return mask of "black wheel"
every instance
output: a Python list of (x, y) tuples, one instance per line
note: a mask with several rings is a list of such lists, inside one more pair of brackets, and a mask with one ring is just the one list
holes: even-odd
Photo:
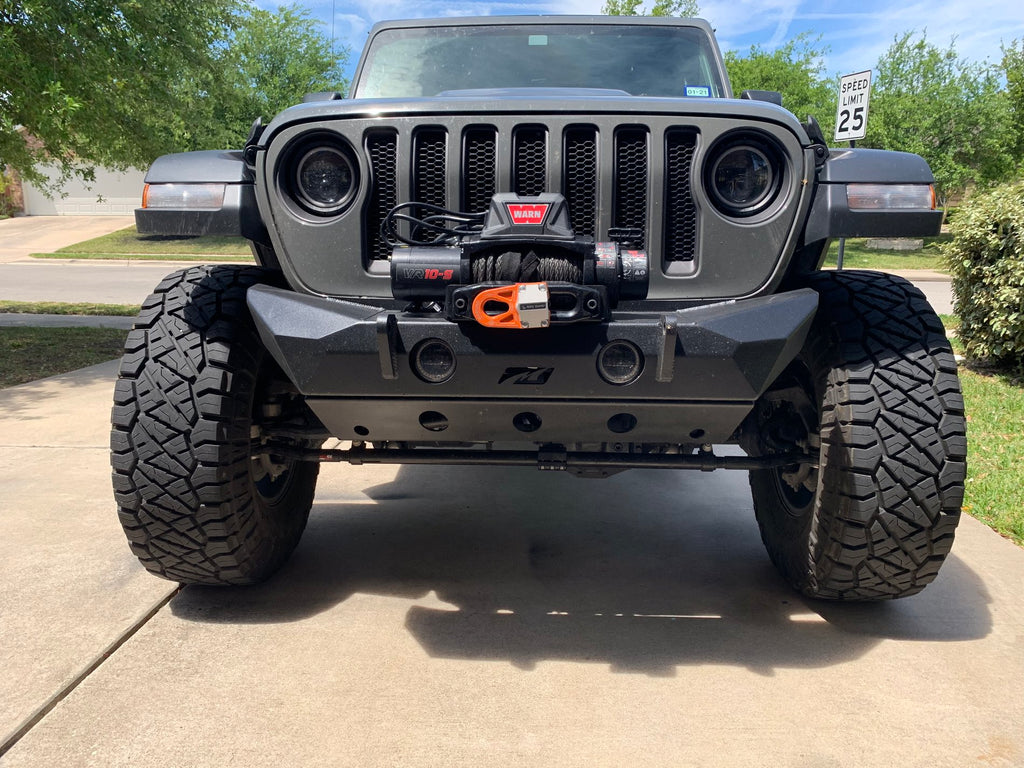
[(185, 269), (167, 276), (147, 300), (128, 339), (115, 390), (111, 438), (113, 482), (121, 522), (134, 553), (151, 573), (188, 584), (250, 584), (264, 579), (280, 567), (298, 543), (312, 504), (319, 464), (287, 460), (252, 449), (259, 442), (261, 422), (302, 404), (262, 346), (244, 300), (249, 285), (273, 280), (273, 273), (250, 267), (208, 266)]
[(872, 600), (902, 597), (917, 593), (934, 579), (952, 544), (962, 502), (966, 467), (965, 418), (956, 365), (942, 325), (921, 292), (901, 278), (881, 273), (848, 271), (816, 274), (808, 282), (821, 295), (815, 322), (799, 358), (759, 402), (754, 413), (756, 435), (747, 450), (762, 454), (802, 449), (817, 457), (818, 462), (750, 473), (755, 513), (769, 555), (784, 577), (807, 596), (835, 599)]

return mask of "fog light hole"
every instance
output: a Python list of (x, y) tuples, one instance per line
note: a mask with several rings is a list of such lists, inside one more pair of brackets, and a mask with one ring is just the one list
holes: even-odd
[(528, 433), (537, 431), (541, 427), (542, 421), (538, 415), (532, 412), (520, 412), (514, 416), (512, 421), (513, 425), (518, 431)]
[(433, 432), (440, 432), (446, 430), (449, 424), (447, 417), (442, 413), (435, 411), (426, 411), (420, 414), (419, 423), (423, 428)]
[(614, 415), (608, 419), (607, 426), (610, 431), (617, 434), (623, 434), (631, 431), (637, 426), (637, 420), (634, 415), (627, 413), (620, 413)]

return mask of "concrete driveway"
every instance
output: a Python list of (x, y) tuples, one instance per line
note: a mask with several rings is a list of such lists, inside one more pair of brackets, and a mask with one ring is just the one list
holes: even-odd
[(108, 485), (106, 419), (115, 366), (107, 364), (0, 392), (0, 729), (4, 766), (221, 766), (225, 765), (452, 766), (1008, 766), (1024, 764), (1024, 594), (1024, 552), (969, 517), (963, 521), (953, 553), (936, 582), (917, 598), (877, 605), (839, 605), (803, 600), (780, 582), (762, 549), (742, 473), (628, 472), (600, 482), (514, 469), (325, 467), (307, 534), (284, 572), (264, 586), (242, 589), (184, 589), (149, 576), (135, 563), (119, 530)]
[(133, 216), (118, 215), (114, 216), (26, 216), (0, 220), (0, 264), (24, 259), (31, 253), (45, 253), (133, 225)]

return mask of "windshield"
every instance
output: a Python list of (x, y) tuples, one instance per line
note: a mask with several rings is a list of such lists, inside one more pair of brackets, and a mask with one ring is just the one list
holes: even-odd
[(674, 26), (555, 24), (507, 24), (488, 26), (453, 26), (387, 29), (373, 37), (354, 96), (360, 98), (433, 96), (444, 91), (489, 88), (530, 87), (572, 87), (618, 89), (639, 96), (692, 97), (720, 97), (724, 95), (709, 39), (700, 28)]

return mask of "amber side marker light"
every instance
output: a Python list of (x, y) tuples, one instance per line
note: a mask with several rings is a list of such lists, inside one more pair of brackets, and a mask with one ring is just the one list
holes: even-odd
[(145, 184), (142, 201), (142, 208), (154, 209), (219, 210), (223, 205), (225, 193), (225, 184), (198, 183), (196, 184)]
[(847, 184), (848, 207), (852, 210), (935, 209), (935, 198), (933, 186), (924, 184)]

